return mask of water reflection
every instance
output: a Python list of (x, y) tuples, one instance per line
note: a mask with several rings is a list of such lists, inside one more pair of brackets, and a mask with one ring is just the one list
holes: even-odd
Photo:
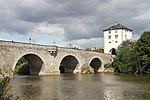
[(136, 76), (120, 75), (116, 75), (108, 73), (104, 73), (100, 74), (65, 74), (54, 76), (16, 76), (13, 80), (14, 86), (14, 90), (17, 95), (20, 96), (21, 100), (135, 100), (133, 99), (141, 100), (150, 99), (150, 78), (147, 76)]

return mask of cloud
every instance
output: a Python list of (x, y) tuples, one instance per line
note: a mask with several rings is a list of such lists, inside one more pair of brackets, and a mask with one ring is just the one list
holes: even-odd
[(93, 23), (88, 21), (84, 22), (84, 20), (80, 21), (82, 20), (73, 20), (73, 21), (66, 25), (65, 24), (65, 28), (64, 29), (66, 34), (65, 35), (66, 40), (73, 40), (84, 39), (88, 39), (93, 38), (100, 37), (100, 34), (98, 30), (99, 30), (98, 26), (94, 26), (94, 25), (92, 26)]
[[(19, 35), (24, 35), (26, 39), (28, 37), (32, 37), (35, 42), (40, 41), (41, 37), (43, 37), (58, 41), (60, 41), (64, 44), (68, 42), (68, 43), (72, 41), (77, 44), (81, 47), (90, 47), (88, 46), (94, 47), (97, 42), (97, 46), (101, 47), (103, 42), (99, 44), (97, 41), (98, 38), (102, 40), (103, 36), (102, 30), (107, 27), (111, 25), (116, 21), (121, 24), (133, 29), (136, 37), (140, 36), (143, 31), (150, 29), (149, 25), (150, 19), (150, 5), (149, 7), (150, 1), (148, 0), (144, 1), (140, 0), (120, 0), (122, 1), (114, 0), (11, 0), (13, 1), (7, 0), (1, 0), (0, 3), (1, 8), (0, 11), (0, 38), (2, 33), (6, 33), (11, 35), (15, 33), (16, 37)], [(94, 40), (94, 44), (89, 42)]]
[(56, 24), (50, 24), (43, 22), (45, 23), (41, 23), (36, 26), (35, 26), (34, 30), (33, 30), (27, 33), (29, 34), (25, 35), (29, 38), (29, 37), (32, 38), (33, 41), (38, 41), (40, 38), (45, 37), (49, 38), (50, 40), (53, 36), (53, 38), (57, 38), (57, 40), (62, 40), (60, 41), (64, 40), (64, 36), (65, 32), (64, 34), (64, 28), (60, 26), (62, 25)]
[(135, 17), (136, 20), (149, 20), (150, 22), (150, 10), (145, 11), (147, 12), (142, 12), (144, 13), (140, 15)]
[(86, 48), (90, 48), (99, 47), (103, 48), (103, 38), (90, 38), (92, 39), (87, 39), (73, 40), (67, 41), (60, 43), (56, 44), (60, 46), (70, 47), (70, 43), (71, 45), (71, 47), (82, 48), (80, 49)]
[(6, 39), (0, 38), (0, 40), (5, 40), (6, 42)]

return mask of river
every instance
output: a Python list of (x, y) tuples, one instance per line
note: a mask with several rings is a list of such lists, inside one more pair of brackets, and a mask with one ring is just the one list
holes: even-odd
[(11, 84), (13, 84), (12, 90), (13, 89), (15, 95), (19, 96), (20, 100), (150, 100), (150, 76), (142, 75), (135, 76), (135, 75), (118, 74), (110, 73), (101, 73), (99, 74), (66, 74), (47, 76), (14, 76), (13, 80), (12, 78), (11, 80)]

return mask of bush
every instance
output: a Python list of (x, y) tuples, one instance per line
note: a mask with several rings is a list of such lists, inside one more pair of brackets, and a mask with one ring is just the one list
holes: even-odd
[(4, 77), (0, 83), (0, 100), (15, 100), (13, 99), (18, 100), (19, 100), (19, 98), (17, 95), (14, 99), (13, 97), (14, 97), (12, 93), (10, 92), (11, 88), (10, 84), (9, 86), (10, 80), (11, 79), (7, 76), (1, 75)]
[(4, 77), (4, 78), (0, 83), (0, 100), (11, 100), (13, 97), (13, 95), (8, 93), (8, 91), (9, 91), (11, 87), (9, 85), (10, 78), (8, 77)]
[(113, 68), (112, 63), (106, 63), (104, 66), (104, 68), (112, 68), (112, 66)]

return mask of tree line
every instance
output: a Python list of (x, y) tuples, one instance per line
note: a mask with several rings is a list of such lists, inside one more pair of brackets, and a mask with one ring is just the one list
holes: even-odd
[(86, 48), (85, 51), (92, 51), (93, 52), (104, 53), (104, 49), (102, 48), (98, 48), (94, 47), (96, 48)]

